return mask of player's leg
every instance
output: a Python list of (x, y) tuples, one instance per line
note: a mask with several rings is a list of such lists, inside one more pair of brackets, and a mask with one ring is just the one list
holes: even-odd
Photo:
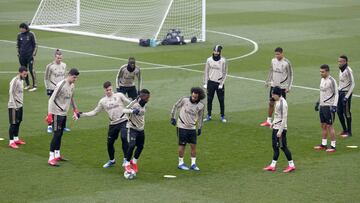
[(27, 64), (29, 64), (28, 68), (29, 66), (29, 71), (31, 75), (33, 84), (32, 90), (31, 88), (29, 91), (33, 91), (37, 90), (36, 78), (36, 74), (34, 66), (34, 58), (32, 57), (29, 58), (29, 63)]
[(263, 169), (263, 170), (270, 171), (274, 171), (276, 170), (276, 166), (279, 155), (279, 147), (280, 143), (279, 142), (279, 137), (278, 139), (277, 134), (278, 130), (277, 129), (273, 129), (272, 132), (272, 142), (273, 154), (273, 158), (271, 164), (264, 168)]
[(128, 92), (128, 97), (132, 99), (133, 100), (135, 100), (137, 97), (137, 91), (135, 86), (131, 86), (133, 87), (128, 87), (127, 94)]
[(107, 168), (113, 166), (115, 163), (115, 155), (114, 157), (115, 151), (114, 144), (118, 136), (120, 129), (116, 127), (118, 126), (116, 125), (109, 125), (108, 133), (107, 138), (107, 148), (109, 159), (109, 161), (103, 165), (103, 168)]
[(120, 129), (121, 137), (122, 146), (123, 154), (123, 162), (122, 166), (125, 166), (126, 158), (126, 156), (128, 149), (127, 132), (127, 130), (126, 125), (127, 121), (123, 121), (125, 122), (120, 123), (121, 131)]
[(203, 120), (206, 121), (210, 121), (211, 119), (212, 108), (212, 104), (215, 92), (218, 87), (218, 84), (214, 82), (209, 80), (207, 84), (207, 112), (208, 110), (207, 117)]
[(16, 149), (18, 148), (18, 147), (15, 142), (14, 140), (14, 136), (16, 132), (16, 120), (15, 109), (11, 108), (8, 109), (9, 121), (9, 147)]
[(328, 116), (329, 117), (328, 119), (325, 126), (326, 126), (327, 130), (328, 130), (331, 142), (330, 147), (330, 148), (325, 151), (327, 152), (335, 152), (336, 150), (336, 143), (335, 130), (333, 126), (333, 124), (335, 120), (335, 113), (331, 112), (330, 111), (329, 109)]
[(267, 127), (271, 126), (272, 118), (272, 113), (273, 115), (275, 101), (272, 97), (273, 86), (272, 88), (271, 86), (269, 93), (269, 98), (268, 111), (268, 115), (267, 120), (261, 123), (260, 126), (267, 126)]
[(127, 132), (128, 144), (128, 150), (126, 156), (125, 170), (128, 172), (131, 172), (130, 160), (131, 160), (133, 153), (134, 150), (136, 145), (136, 140), (137, 134), (136, 130), (129, 128)]
[[(325, 106), (320, 106), (319, 111), (320, 122), (321, 130), (321, 138), (322, 136), (321, 144), (319, 145), (314, 146), (314, 149), (317, 150), (326, 150), (327, 148), (327, 137), (328, 131), (326, 126), (326, 122), (327, 118), (326, 117), (327, 107)], [(330, 112), (330, 109), (329, 110)]]
[(178, 165), (178, 169), (185, 170), (189, 170), (189, 167), (184, 163), (184, 159), (185, 147), (187, 142), (186, 135), (187, 137), (185, 129), (180, 128), (176, 128), (179, 141), (178, 144), (178, 157), (179, 161)]
[[(28, 62), (27, 57), (25, 57), (20, 55), (19, 58), (19, 62), (21, 66), (24, 66), (28, 68)], [(26, 86), (24, 88), (25, 90), (26, 88), (26, 90), (30, 88), (29, 76), (28, 74), (25, 78), (25, 82)]]
[(288, 166), (283, 172), (287, 173), (292, 171), (295, 170), (295, 166), (293, 161), (291, 152), (288, 148), (287, 143), (287, 137), (286, 139), (287, 130), (284, 130), (282, 133), (282, 135), (280, 139), (281, 139), (281, 143), (280, 147), (285, 154), (286, 157), (288, 161)]
[(347, 134), (348, 136), (352, 136), (352, 123), (351, 108), (351, 104), (352, 94), (351, 94), (348, 99), (345, 105), (345, 112), (347, 127)]
[[(52, 118), (52, 114), (50, 113), (49, 112), (46, 118), (46, 121), (48, 125), (47, 129), (47, 133), (51, 134), (53, 132), (52, 123), (52, 119), (49, 118)], [(55, 90), (52, 90), (48, 89), (47, 92), (48, 97), (50, 98), (52, 95), (54, 91)]]
[(144, 131), (139, 131), (137, 132), (136, 143), (136, 148), (133, 159), (130, 162), (134, 171), (135, 171), (137, 174), (138, 170), (137, 162), (144, 148), (145, 136)]
[(225, 84), (222, 88), (222, 89), (217, 88), (216, 91), (216, 92), (220, 106), (220, 113), (221, 115), (220, 120), (225, 123), (226, 121), (224, 113), (225, 109), (225, 104), (224, 100), (225, 94)]
[(343, 102), (343, 100), (345, 96), (344, 92), (339, 91), (339, 95), (337, 107), (337, 114), (340, 122), (343, 129), (343, 131), (338, 135), (342, 136), (346, 135), (347, 129), (345, 121), (345, 106)]
[(197, 171), (199, 171), (200, 170), (196, 163), (196, 154), (197, 138), (196, 130), (187, 130), (187, 133), (188, 143), (190, 143), (191, 157), (191, 165), (190, 169)]

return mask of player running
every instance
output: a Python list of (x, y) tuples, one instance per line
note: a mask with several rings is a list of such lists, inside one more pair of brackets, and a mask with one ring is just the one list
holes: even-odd
[[(137, 161), (139, 158), (144, 146), (145, 138), (144, 128), (145, 124), (145, 111), (146, 113), (145, 106), (149, 100), (150, 96), (150, 92), (146, 89), (142, 89), (137, 99), (130, 103), (127, 108), (122, 111), (128, 115), (128, 121), (126, 125), (128, 129), (127, 134), (128, 145), (129, 143), (128, 150), (126, 156), (125, 168), (126, 172), (131, 173), (132, 168), (137, 174), (138, 170)], [(135, 149), (135, 153), (133, 157), (133, 155)]]
[(104, 91), (106, 96), (101, 99), (100, 100), (94, 110), (87, 112), (82, 113), (81, 111), (77, 117), (90, 117), (96, 115), (102, 111), (106, 111), (108, 115), (110, 120), (110, 124), (108, 129), (107, 144), (107, 148), (109, 157), (109, 161), (103, 165), (104, 169), (115, 165), (115, 155), (114, 157), (115, 151), (114, 144), (118, 137), (120, 132), (121, 134), (122, 147), (124, 158), (123, 165), (126, 159), (125, 159), (128, 148), (127, 135), (127, 127), (126, 129), (127, 118), (123, 110), (130, 102), (130, 101), (124, 94), (120, 93), (114, 93), (112, 87), (111, 82), (107, 81), (103, 84)]
[(54, 90), (54, 91), (48, 102), (48, 112), (50, 113), (48, 117), (48, 122), (52, 123), (53, 127), (53, 137), (50, 144), (50, 150), (48, 164), (51, 166), (58, 166), (58, 161), (67, 161), (64, 157), (60, 155), (60, 151), (61, 141), (64, 129), (66, 125), (67, 115), (70, 105), (72, 106), (74, 114), (74, 118), (78, 118), (78, 111), (75, 103), (73, 97), (75, 85), (74, 84), (78, 78), (79, 74), (79, 70), (72, 68), (65, 79), (58, 83)]
[(9, 122), (10, 125), (9, 130), (9, 147), (15, 149), (19, 148), (18, 145), (22, 145), (26, 143), (18, 137), (20, 125), (22, 121), (23, 113), (23, 81), (26, 77), (28, 73), (27, 69), (25, 66), (21, 66), (18, 70), (18, 75), (11, 80), (9, 90), (9, 99), (8, 104)]
[(128, 60), (128, 64), (123, 65), (119, 70), (117, 75), (116, 78), (116, 82), (117, 92), (120, 92), (127, 96), (133, 100), (138, 96), (138, 94), (134, 81), (135, 81), (135, 77), (137, 77), (138, 83), (138, 90), (140, 90), (142, 81), (141, 77), (141, 73), (140, 69), (136, 64), (135, 58), (131, 57)]
[[(171, 111), (171, 124), (177, 127), (177, 133), (179, 140), (179, 145), (178, 149), (179, 159), (178, 168), (182, 170), (189, 170), (189, 168), (184, 162), (184, 153), (186, 144), (189, 143), (191, 151), (191, 165), (190, 169), (197, 171), (201, 170), (196, 164), (196, 152), (197, 136), (201, 136), (201, 131), (204, 112), (204, 104), (200, 101), (205, 98), (205, 93), (201, 88), (197, 87), (193, 87), (191, 90), (191, 96), (182, 98), (177, 101), (174, 105)], [(178, 121), (176, 121), (176, 113), (178, 109), (179, 111)], [(196, 124), (198, 129), (196, 133), (196, 131)]]
[(284, 97), (282, 97), (283, 90), (278, 86), (274, 86), (272, 92), (272, 97), (275, 103), (274, 104), (275, 111), (274, 120), (271, 125), (272, 129), (272, 145), (274, 153), (273, 155), (273, 159), (270, 165), (264, 168), (263, 170), (270, 171), (276, 171), (276, 165), (280, 152), (279, 148), (281, 148), (285, 155), (288, 161), (288, 167), (282, 172), (287, 173), (295, 170), (295, 166), (292, 159), (292, 155), (290, 151), (287, 146), (287, 137), (286, 139), (287, 131), (288, 106)]
[(270, 86), (270, 90), (269, 97), (270, 98), (268, 110), (268, 115), (267, 120), (260, 124), (260, 126), (270, 126), (272, 122), (272, 116), (274, 109), (274, 104), (275, 102), (272, 97), (272, 91), (275, 86), (279, 86), (281, 88), (282, 92), (282, 96), (285, 100), (286, 98), (286, 94), (290, 91), (293, 81), (293, 72), (292, 67), (290, 61), (286, 58), (284, 56), (283, 50), (281, 47), (277, 47), (274, 51), (275, 53), (275, 57), (271, 60), (271, 64), (269, 73), (266, 81), (265, 84), (266, 87)]
[[(320, 85), (320, 98), (315, 107), (315, 111), (319, 111), (320, 118), (322, 131), (322, 141), (320, 145), (314, 147), (315, 150), (326, 150), (326, 152), (336, 152), (336, 144), (335, 131), (333, 125), (335, 117), (335, 113), (337, 109), (338, 97), (338, 90), (336, 81), (330, 74), (330, 70), (329, 65), (325, 64), (320, 67), (321, 82)], [(327, 137), (329, 134), (331, 141), (330, 148), (327, 148)]]

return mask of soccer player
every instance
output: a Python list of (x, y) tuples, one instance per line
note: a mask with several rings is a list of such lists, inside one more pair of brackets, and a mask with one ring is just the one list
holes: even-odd
[[(55, 52), (54, 57), (54, 61), (47, 65), (46, 68), (44, 76), (44, 81), (47, 94), (50, 98), (53, 93), (56, 86), (59, 82), (65, 79), (66, 73), (66, 64), (62, 61), (63, 57), (62, 53), (58, 48)], [(52, 133), (52, 123), (48, 123), (47, 131), (48, 133)], [(70, 131), (70, 129), (64, 127), (64, 131)]]
[[(178, 168), (182, 170), (189, 170), (189, 168), (184, 162), (184, 153), (186, 144), (189, 143), (191, 150), (191, 165), (190, 169), (197, 171), (201, 170), (196, 164), (196, 152), (197, 136), (201, 136), (202, 121), (204, 113), (204, 104), (200, 101), (205, 98), (205, 93), (201, 88), (197, 87), (193, 87), (191, 90), (191, 97), (184, 97), (178, 100), (174, 105), (171, 111), (171, 124), (177, 127), (177, 133), (179, 140), (179, 145), (178, 149), (179, 159)], [(178, 109), (179, 111), (178, 121), (176, 121), (176, 113)], [(198, 129), (196, 133), (196, 123)]]
[(287, 137), (286, 139), (287, 131), (287, 125), (288, 107), (287, 103), (284, 97), (282, 97), (283, 91), (279, 86), (274, 86), (272, 92), (272, 97), (275, 102), (274, 107), (275, 111), (274, 120), (271, 125), (272, 131), (272, 145), (274, 153), (273, 155), (273, 159), (270, 165), (264, 168), (263, 170), (270, 171), (276, 171), (276, 165), (279, 155), (280, 147), (285, 154), (288, 161), (288, 167), (282, 172), (287, 173), (295, 170), (295, 166), (292, 159), (292, 155), (290, 151), (287, 146)]
[[(338, 92), (336, 80), (330, 75), (330, 70), (329, 65), (325, 64), (320, 67), (321, 82), (320, 85), (320, 97), (319, 101), (315, 104), (315, 111), (319, 111), (320, 118), (322, 131), (322, 141), (320, 145), (314, 147), (315, 150), (326, 150), (326, 152), (336, 152), (336, 145), (335, 132), (333, 124), (335, 117), (335, 113), (337, 109), (338, 97)], [(331, 141), (330, 148), (327, 148), (327, 137), (329, 133)]]
[[(352, 69), (349, 67), (348, 62), (348, 57), (344, 55), (343, 55), (339, 57), (338, 61), (339, 69), (340, 69), (339, 74), (339, 97), (338, 101), (337, 112), (340, 122), (342, 126), (343, 130), (339, 135), (345, 138), (346, 137), (352, 136), (352, 127), (351, 129), (352, 120), (350, 108), (351, 108), (351, 101), (352, 95), (355, 85), (355, 81), (353, 75)], [(346, 123), (345, 121), (346, 118)]]
[(207, 89), (207, 116), (204, 120), (205, 122), (211, 120), (212, 110), (212, 102), (216, 91), (220, 106), (220, 114), (221, 114), (220, 118), (221, 122), (225, 123), (226, 121), (224, 112), (225, 110), (224, 98), (225, 94), (225, 88), (224, 84), (227, 76), (228, 68), (227, 63), (225, 58), (221, 56), (221, 52), (223, 48), (221, 45), (217, 45), (213, 48), (213, 52), (212, 56), (207, 59), (205, 67), (204, 82), (204, 88)]
[(48, 163), (51, 166), (58, 166), (58, 161), (67, 161), (64, 157), (60, 155), (61, 138), (62, 138), (64, 128), (66, 125), (67, 115), (70, 105), (72, 106), (74, 113), (74, 118), (77, 118), (78, 112), (76, 105), (73, 98), (74, 88), (75, 88), (74, 84), (79, 76), (79, 72), (76, 68), (72, 68), (68, 73), (67, 77), (63, 80), (57, 84), (52, 95), (49, 100), (48, 105), (48, 111), (49, 113), (48, 118), (48, 122), (52, 122), (53, 128), (53, 136), (52, 140), (50, 144), (50, 151)]
[(128, 147), (127, 136), (127, 127), (126, 129), (127, 118), (123, 110), (126, 105), (130, 103), (130, 101), (124, 94), (120, 93), (114, 93), (112, 87), (111, 82), (107, 81), (103, 84), (104, 91), (106, 96), (101, 99), (100, 100), (94, 110), (87, 112), (83, 112), (85, 113), (80, 112), (78, 117), (89, 117), (97, 115), (100, 111), (106, 111), (109, 117), (110, 121), (109, 130), (108, 128), (107, 145), (108, 153), (109, 157), (109, 161), (102, 166), (106, 168), (113, 166), (115, 163), (115, 156), (114, 158), (115, 151), (114, 144), (118, 137), (120, 132), (121, 134), (122, 148), (124, 156), (124, 162), (125, 164), (125, 159)]
[(18, 75), (11, 80), (9, 90), (9, 99), (8, 104), (9, 122), (10, 125), (9, 130), (9, 147), (15, 149), (19, 148), (18, 145), (22, 145), (26, 143), (18, 137), (20, 125), (22, 120), (23, 114), (23, 81), (26, 77), (28, 73), (27, 69), (25, 66), (21, 66), (18, 70)]
[(269, 97), (270, 98), (268, 110), (268, 115), (267, 120), (260, 124), (260, 126), (270, 126), (272, 122), (272, 116), (274, 109), (274, 104), (275, 102), (272, 97), (272, 91), (275, 86), (279, 86), (282, 90), (282, 96), (285, 100), (286, 98), (286, 94), (290, 91), (293, 81), (293, 72), (292, 67), (290, 61), (286, 58), (284, 56), (283, 50), (281, 47), (277, 47), (274, 51), (275, 53), (275, 57), (271, 60), (271, 64), (269, 73), (266, 81), (265, 84), (266, 87), (270, 86), (270, 90)]
[[(145, 135), (144, 131), (145, 121), (145, 111), (146, 113), (145, 106), (149, 100), (150, 96), (150, 92), (146, 89), (142, 89), (140, 92), (139, 97), (127, 106), (128, 107), (122, 111), (128, 115), (128, 119), (127, 126), (128, 130), (127, 132), (128, 148), (126, 156), (125, 169), (130, 174), (132, 168), (137, 174), (138, 170), (137, 162), (144, 147)], [(134, 158), (132, 158), (134, 150), (135, 150)]]
[(141, 76), (140, 69), (136, 64), (135, 58), (131, 57), (128, 60), (128, 64), (123, 65), (119, 70), (116, 78), (117, 92), (120, 92), (126, 95), (134, 100), (135, 100), (138, 95), (138, 94), (134, 81), (135, 81), (135, 77), (137, 77), (138, 83), (138, 90), (140, 90), (142, 81)]
[(36, 56), (37, 50), (37, 45), (36, 38), (34, 33), (30, 31), (29, 26), (25, 23), (21, 23), (19, 26), (20, 32), (17, 37), (17, 53), (19, 58), (19, 62), (21, 66), (23, 66), (27, 67), (30, 72), (32, 79), (33, 85), (31, 89), (30, 88), (30, 84), (28, 75), (25, 79), (26, 86), (24, 89), (31, 91), (31, 92), (37, 90), (36, 79), (36, 75), (33, 65), (34, 67), (34, 57)]

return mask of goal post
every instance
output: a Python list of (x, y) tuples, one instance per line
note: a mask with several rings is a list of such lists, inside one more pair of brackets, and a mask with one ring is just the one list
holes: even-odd
[(141, 38), (149, 39), (162, 40), (170, 29), (179, 29), (186, 40), (190, 40), (194, 36), (200, 41), (205, 41), (206, 17), (206, 0), (41, 0), (29, 28), (50, 31), (77, 34), (125, 41), (138, 42)]

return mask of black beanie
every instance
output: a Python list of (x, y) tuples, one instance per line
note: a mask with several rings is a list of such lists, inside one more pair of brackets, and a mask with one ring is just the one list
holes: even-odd
[(221, 50), (224, 48), (220, 45), (216, 45), (213, 49), (213, 51), (215, 51), (221, 53)]
[(272, 93), (277, 95), (280, 96), (282, 95), (282, 89), (278, 86), (277, 86), (273, 88)]
[(21, 23), (19, 26), (19, 28), (23, 28), (27, 30), (29, 30), (29, 27), (27, 23)]

